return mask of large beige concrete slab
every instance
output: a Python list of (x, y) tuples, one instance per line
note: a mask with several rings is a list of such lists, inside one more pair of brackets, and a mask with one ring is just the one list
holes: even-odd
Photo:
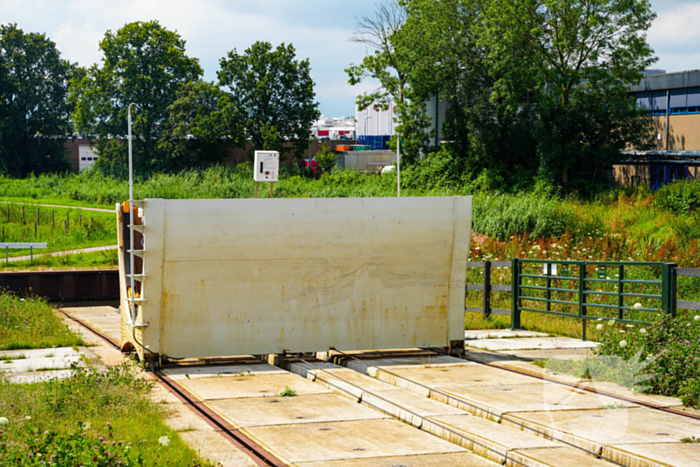
[(364, 420), (356, 421), (267, 426), (252, 427), (244, 430), (259, 440), (264, 440), (265, 445), (288, 462), (296, 463), (370, 458), (382, 456), (396, 456), (464, 452), (463, 448), (405, 424), (394, 420)]
[[(691, 436), (700, 437), (700, 421), (643, 407), (628, 407), (630, 408), (583, 410), (549, 411), (545, 412), (538, 411), (508, 414), (508, 418), (536, 429), (550, 436), (558, 437), (595, 452), (605, 446), (621, 444), (645, 444), (678, 442), (682, 439)], [(504, 420), (503, 424), (509, 424), (509, 420)]]
[(700, 465), (700, 444), (694, 443), (646, 443), (644, 444), (622, 444), (603, 448), (602, 454), (606, 457), (622, 464), (637, 467), (695, 467)]
[(448, 467), (495, 467), (501, 465), (470, 453), (454, 453), (452, 454), (435, 454), (408, 456), (393, 457), (379, 457), (363, 459), (352, 459), (329, 461), (309, 462), (297, 463), (297, 467)]
[(423, 368), (426, 367), (462, 366), (471, 366), (476, 364), (463, 359), (437, 354), (429, 354), (431, 355), (419, 356), (401, 357), (362, 359), (357, 359), (348, 360), (345, 364), (347, 367), (359, 372), (366, 373), (368, 367), (374, 367), (392, 370), (397, 368), (410, 367), (414, 366)]
[(309, 351), (420, 347), (445, 347), (464, 338), (464, 290), (471, 228), (471, 197), (435, 198), (404, 198), (151, 200), (135, 203), (144, 210), (144, 272), (149, 278), (144, 283), (137, 321), (149, 323), (141, 336), (151, 352), (179, 358)]
[(178, 434), (186, 444), (199, 453), (201, 457), (210, 461), (215, 464), (217, 463), (224, 467), (256, 467), (257, 465), (251, 458), (235, 447), (219, 433), (212, 431), (185, 431)]
[[(468, 386), (457, 384), (444, 385), (436, 388), (445, 393), (467, 401), (476, 406), (499, 415), (505, 413), (539, 411), (563, 411), (587, 409), (601, 409), (605, 406), (616, 404), (623, 406), (631, 406), (632, 404), (624, 402), (611, 398), (551, 383), (542, 383), (538, 384), (502, 384), (487, 386)], [(479, 412), (471, 406), (465, 406), (464, 409), (470, 412)]]
[(275, 366), (263, 363), (257, 364), (237, 364), (223, 365), (191, 366), (167, 368), (162, 371), (175, 381), (179, 381), (188, 379), (205, 378), (236, 375), (241, 376), (270, 375), (274, 375), (287, 374), (288, 372)]
[[(466, 366), (446, 367), (392, 368), (391, 372), (403, 378), (431, 387), (439, 387), (447, 385), (460, 385), (465, 387), (488, 386), (499, 384), (535, 384), (540, 382), (530, 377), (509, 372), (500, 369), (478, 364), (473, 364)], [(382, 374), (381, 378), (385, 380), (391, 379), (391, 375)]]
[(293, 374), (287, 373), (286, 374), (233, 376), (217, 376), (206, 378), (184, 379), (177, 382), (197, 399), (202, 400), (266, 397), (277, 397), (287, 386), (294, 390), (298, 395), (307, 394), (316, 394), (329, 393), (330, 391), (319, 385)]
[(594, 342), (564, 337), (539, 337), (535, 338), (490, 339), (468, 341), (467, 346), (492, 351), (521, 350), (554, 349), (592, 348), (598, 345)]
[(547, 337), (549, 334), (532, 331), (522, 330), (514, 330), (506, 329), (496, 330), (490, 329), (492, 330), (465, 330), (465, 340), (484, 339), (493, 339), (523, 337)]
[(506, 463), (506, 467), (520, 467), (524, 464), (530, 467), (591, 467), (612, 467), (616, 465), (575, 448), (567, 447), (559, 447), (555, 448), (547, 448), (529, 449), (521, 450), (510, 453), (511, 460)]
[(235, 426), (244, 427), (322, 422), (378, 419), (387, 417), (378, 412), (335, 394), (309, 394), (292, 397), (272, 397), (236, 399), (223, 399), (207, 401), (207, 405)]
[(365, 391), (374, 392), (380, 391), (401, 390), (395, 386), (350, 369), (324, 362), (315, 362), (313, 366), (302, 362), (289, 364), (289, 370), (293, 373), (314, 381), (336, 392), (340, 391), (346, 396), (351, 395), (355, 400), (359, 400)]
[(557, 359), (568, 360), (572, 359), (577, 360), (594, 355), (591, 348), (564, 348), (562, 349), (552, 349), (530, 350), (513, 350), (503, 351), (504, 354), (528, 359), (537, 360)]
[(467, 440), (468, 445), (460, 444), (471, 451), (478, 453), (495, 461), (503, 462), (508, 452), (517, 449), (527, 449), (547, 447), (559, 447), (557, 443), (518, 429), (502, 425), (493, 421), (467, 414), (436, 417), (432, 417), (431, 421), (437, 422), (434, 433), (451, 440), (457, 441), (455, 436), (442, 427), (446, 427), (463, 435), (462, 443)]

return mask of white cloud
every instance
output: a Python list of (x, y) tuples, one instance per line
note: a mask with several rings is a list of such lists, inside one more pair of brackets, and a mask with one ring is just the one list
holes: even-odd
[(649, 43), (654, 49), (659, 60), (655, 66), (671, 71), (680, 71), (696, 69), (700, 68), (700, 30), (697, 26), (697, 22), (700, 17), (700, 5), (696, 2), (682, 2), (658, 1), (653, 4), (659, 15), (649, 30), (648, 39)]

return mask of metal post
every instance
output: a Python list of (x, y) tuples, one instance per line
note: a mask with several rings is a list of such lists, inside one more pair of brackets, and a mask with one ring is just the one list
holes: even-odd
[(585, 341), (587, 340), (586, 336), (587, 326), (586, 320), (584, 317), (587, 311), (585, 305), (586, 299), (585, 292), (586, 288), (585, 284), (586, 272), (586, 262), (579, 263), (579, 316), (582, 320), (582, 340)]
[(274, 198), (273, 197), (273, 190), (274, 182), (271, 182), (270, 187), (270, 199)]
[(6, 264), (9, 264), (9, 248), (10, 247), (6, 246)]
[[(257, 200), (258, 196), (258, 183), (256, 180), (255, 185), (255, 197)], [(310, 166), (310, 163), (309, 164)]]
[(484, 279), (483, 284), (484, 288), (483, 305), (483, 316), (486, 320), (490, 317), (491, 311), (491, 261), (484, 261)]
[(520, 263), (518, 258), (513, 258), (511, 267), (512, 273), (512, 298), (511, 321), (511, 329), (515, 330), (520, 329), (520, 319), (521, 315), (520, 308), (520, 283), (521, 279), (520, 274)]
[(34, 265), (33, 264), (33, 246), (30, 246), (30, 266)]
[(675, 307), (676, 283), (675, 282), (677, 264), (673, 263), (668, 263), (663, 265), (662, 274), (662, 311), (666, 314), (670, 314), (675, 317), (676, 312)]
[[(133, 174), (132, 138), (131, 106), (137, 104), (130, 103), (127, 108), (128, 130), (128, 155), (129, 177), (129, 221), (133, 227), (135, 223), (134, 214)], [(129, 245), (131, 250), (132, 250), (129, 256), (130, 266), (130, 290), (131, 298), (135, 298), (135, 281), (134, 277), (135, 273), (135, 265), (134, 252), (135, 248), (134, 241), (134, 230), (132, 226), (129, 230), (130, 236), (130, 241)], [(136, 318), (133, 306), (133, 302), (129, 300), (129, 310), (132, 322), (134, 322)]]
[(397, 133), (397, 197), (401, 197), (400, 188), (400, 135), (401, 134)]
[(624, 292), (624, 265), (619, 265), (618, 280), (618, 319), (622, 320), (623, 316), (624, 296), (622, 295)]
[(547, 277), (546, 282), (546, 310), (551, 312), (551, 263), (547, 263), (546, 266), (546, 273)]

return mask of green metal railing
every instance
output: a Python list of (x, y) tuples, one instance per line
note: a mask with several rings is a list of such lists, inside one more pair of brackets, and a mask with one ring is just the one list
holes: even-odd
[[(623, 323), (648, 324), (648, 322), (626, 317), (628, 312), (661, 312), (675, 316), (676, 264), (655, 262), (569, 261), (524, 259), (512, 258), (512, 295), (511, 324), (514, 329), (520, 328), (520, 316), (523, 311), (578, 318), (582, 320), (583, 332), (583, 339), (586, 340), (586, 323), (590, 320), (615, 320)], [(660, 280), (628, 279), (627, 272), (632, 268), (656, 268), (655, 276), (660, 274)], [(625, 305), (625, 298), (635, 298), (658, 302), (659, 307), (636, 307)], [(637, 284), (654, 289), (660, 289), (658, 293), (626, 292), (626, 285)], [(596, 314), (589, 314), (589, 308), (598, 309), (614, 310), (616, 316), (600, 316)], [(596, 303), (594, 299), (606, 296), (614, 298), (613, 303)], [(595, 290), (606, 286), (616, 290)], [(563, 295), (568, 295), (570, 299), (561, 299)], [(532, 265), (536, 268), (537, 275), (532, 271)], [(616, 278), (609, 277), (616, 274)]]

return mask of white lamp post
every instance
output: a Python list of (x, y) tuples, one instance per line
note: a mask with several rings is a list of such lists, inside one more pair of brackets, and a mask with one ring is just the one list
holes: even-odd
[[(139, 106), (134, 103), (130, 103), (127, 108), (128, 126), (128, 154), (129, 176), (129, 207), (130, 213), (129, 221), (132, 226), (135, 225), (134, 214), (133, 173), (132, 150), (132, 131), (131, 110), (131, 106)], [(134, 253), (135, 249), (134, 240), (134, 229), (133, 227), (129, 229), (130, 235), (130, 246), (131, 250), (130, 257), (130, 276), (131, 295), (130, 299), (135, 299), (135, 281), (134, 277), (135, 273), (135, 268)], [(135, 322), (136, 317), (133, 311), (133, 301), (129, 299), (129, 311), (131, 315), (132, 322)]]

